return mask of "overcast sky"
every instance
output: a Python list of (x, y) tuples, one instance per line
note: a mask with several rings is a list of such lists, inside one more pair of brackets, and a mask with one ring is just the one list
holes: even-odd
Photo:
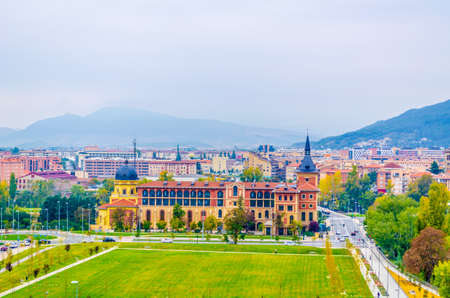
[(85, 115), (102, 107), (126, 105), (177, 116), (216, 119), (254, 125), (303, 131), (308, 127), (316, 135), (336, 134), (361, 127), (374, 121), (391, 117), (409, 109), (439, 102), (450, 98), (450, 1), (377, 0), (251, 1), (177, 1), (165, 0), (126, 1), (100, 0), (56, 1), (2, 0), (0, 4), (0, 97), (1, 109), (0, 126), (22, 128), (37, 120), (70, 112)]

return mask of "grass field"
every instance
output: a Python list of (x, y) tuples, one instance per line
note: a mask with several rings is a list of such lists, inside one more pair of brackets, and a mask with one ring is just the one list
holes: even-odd
[(0, 236), (0, 240), (7, 240), (14, 241), (18, 239), (19, 237), (19, 240), (23, 240), (28, 238), (31, 237), (35, 240), (46, 239), (56, 239), (57, 237), (49, 235), (45, 235), (29, 234), (18, 234), (20, 235), (14, 234), (6, 234)]
[[(259, 253), (248, 254), (248, 252), (229, 253), (216, 247), (219, 252), (181, 251), (169, 251), (161, 246), (152, 250), (119, 249), (72, 268), (14, 293), (15, 297), (44, 297), (47, 293), (49, 297), (69, 297), (75, 295), (75, 286), (70, 283), (74, 280), (79, 281), (79, 297), (250, 297), (336, 297), (329, 286), (327, 269), (324, 255), (291, 255)], [(352, 257), (342, 254), (335, 257), (338, 270), (348, 297), (372, 297)], [(210, 245), (199, 245), (203, 249), (216, 250)], [(176, 249), (188, 249), (180, 247)], [(172, 244), (172, 248), (177, 244)]]

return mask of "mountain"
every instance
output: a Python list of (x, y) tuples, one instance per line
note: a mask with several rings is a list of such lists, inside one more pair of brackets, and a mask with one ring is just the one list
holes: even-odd
[(4, 136), (0, 136), (0, 146), (18, 146), (22, 148), (58, 146), (68, 147), (95, 144), (112, 147), (123, 146), (130, 146), (133, 138), (137, 139), (139, 146), (146, 146), (171, 147), (177, 144), (204, 148), (211, 147), (254, 147), (259, 144), (267, 143), (274, 144), (289, 144), (304, 137), (300, 134), (285, 130), (254, 127), (213, 120), (193, 119), (186, 119), (137, 109), (112, 107), (102, 109), (86, 116), (67, 114), (57, 117), (41, 120), (34, 123), (22, 130), (15, 131)]
[(0, 137), (3, 137), (8, 135), (14, 132), (15, 132), (15, 130), (10, 128), (4, 127), (0, 127)]
[[(417, 109), (411, 109), (396, 117), (386, 120), (379, 121), (355, 131), (349, 132), (342, 135), (324, 138), (315, 143), (316, 148), (340, 148), (358, 146), (365, 147), (383, 145), (394, 146), (406, 148), (409, 147), (413, 148), (418, 147), (450, 147), (450, 99), (441, 103), (427, 106)], [(294, 145), (298, 146), (302, 144), (298, 143)]]

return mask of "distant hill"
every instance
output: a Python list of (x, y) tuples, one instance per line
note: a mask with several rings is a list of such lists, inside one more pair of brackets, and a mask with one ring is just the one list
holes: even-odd
[(4, 127), (0, 127), (0, 137), (3, 137), (8, 135), (14, 132), (15, 132), (15, 130), (10, 128)]
[[(438, 104), (426, 106), (422, 108), (409, 110), (399, 116), (386, 120), (379, 121), (355, 131), (349, 132), (342, 135), (324, 138), (314, 144), (316, 148), (340, 148), (356, 146), (366, 147), (380, 145), (386, 145), (402, 147), (414, 147), (425, 146), (427, 147), (438, 146), (450, 147), (450, 100)], [(300, 146), (301, 142), (293, 145)]]
[(140, 146), (150, 146), (167, 147), (179, 144), (203, 148), (208, 147), (230, 147), (234, 146), (247, 147), (253, 147), (259, 144), (291, 144), (297, 140), (304, 139), (303, 135), (284, 130), (254, 127), (213, 120), (191, 119), (180, 118), (138, 109), (124, 108), (104, 108), (86, 116), (68, 114), (35, 122), (23, 130), (14, 131), (2, 136), (0, 130), (0, 146), (18, 146), (22, 148), (58, 146), (83, 146), (89, 144), (114, 147), (131, 145), (132, 139), (136, 138)]

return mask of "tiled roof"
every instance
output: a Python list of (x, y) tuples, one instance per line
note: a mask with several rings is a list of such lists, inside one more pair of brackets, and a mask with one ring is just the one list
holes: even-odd
[(384, 168), (388, 168), (392, 169), (399, 168), (403, 168), (403, 167), (395, 163), (391, 162), (392, 163), (388, 163), (384, 165)]
[(21, 177), (24, 177), (32, 175), (38, 176), (45, 179), (61, 179), (72, 180), (77, 179), (76, 177), (67, 173), (63, 171), (44, 171), (40, 172), (31, 172), (24, 176)]
[(131, 201), (125, 199), (121, 199), (116, 201), (115, 201), (112, 203), (102, 204), (104, 205), (99, 206), (99, 209), (106, 209), (109, 207), (124, 207), (133, 208), (137, 207), (137, 204)]

